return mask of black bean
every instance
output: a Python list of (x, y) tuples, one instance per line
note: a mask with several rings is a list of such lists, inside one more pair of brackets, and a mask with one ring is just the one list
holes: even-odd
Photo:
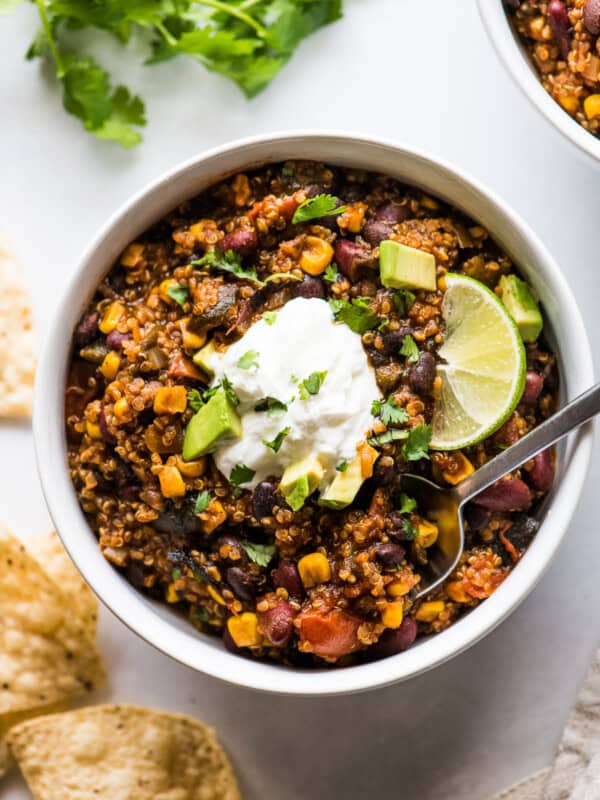
[(277, 493), (275, 485), (267, 481), (263, 481), (256, 486), (253, 492), (253, 514), (258, 521), (272, 515), (273, 508), (277, 503)]
[(523, 513), (515, 515), (512, 527), (506, 532), (506, 536), (516, 548), (520, 550), (524, 549), (528, 546), (538, 530), (540, 525), (539, 521), (533, 517)]
[(254, 582), (252, 578), (246, 571), (241, 568), (236, 566), (228, 567), (225, 573), (225, 580), (237, 597), (242, 601), (251, 602), (254, 596), (255, 590)]
[(384, 349), (384, 353), (389, 356), (398, 354), (406, 335), (412, 335), (413, 329), (409, 326), (402, 326), (401, 328), (395, 331), (390, 331), (384, 334), (382, 338)]
[(482, 531), (488, 524), (491, 517), (491, 513), (483, 508), (470, 503), (465, 507), (464, 517), (468, 524), (471, 531), (478, 533)]
[(326, 293), (323, 281), (319, 278), (306, 275), (301, 282), (298, 282), (293, 285), (293, 296), (296, 297), (325, 299)]
[(95, 311), (84, 315), (76, 327), (74, 335), (74, 343), (77, 348), (82, 348), (89, 344), (98, 336), (99, 332), (98, 324), (99, 324), (99, 313)]
[(411, 388), (415, 393), (423, 395), (431, 393), (434, 383), (436, 375), (436, 363), (435, 358), (431, 353), (425, 352), (421, 352), (418, 363), (412, 366), (409, 372), (409, 383)]
[(375, 219), (379, 222), (385, 222), (393, 224), (397, 224), (406, 220), (411, 214), (410, 207), (406, 204), (400, 204), (395, 202), (391, 202), (377, 209), (375, 215)]
[(164, 509), (152, 524), (155, 529), (163, 533), (171, 534), (200, 533), (202, 529), (200, 521), (196, 515), (194, 509), (194, 503), (191, 499), (185, 500), (180, 507), (176, 507), (172, 501), (167, 500)]
[(140, 486), (132, 484), (127, 484), (119, 488), (119, 497), (123, 500), (129, 502), (136, 502), (139, 498)]
[(401, 652), (409, 648), (413, 643), (417, 634), (417, 625), (415, 621), (412, 617), (406, 617), (398, 629), (392, 630), (386, 630), (375, 645), (371, 646), (367, 652), (367, 658), (375, 660), (391, 656)]
[(404, 549), (401, 545), (393, 543), (388, 543), (384, 544), (381, 544), (376, 547), (376, 557), (384, 566), (393, 566), (401, 564), (404, 560), (406, 554)]
[(587, 29), (592, 35), (596, 36), (600, 35), (600, 0), (586, 0), (583, 10), (583, 18), (584, 24)]
[(146, 573), (142, 562), (134, 561), (130, 561), (127, 567), (126, 574), (127, 578), (132, 585), (137, 588), (144, 588), (144, 580), (146, 576)]
[(373, 246), (378, 246), (381, 241), (389, 239), (393, 230), (391, 225), (385, 222), (374, 221), (366, 224), (363, 228), (362, 232), (363, 238)]
[(277, 568), (273, 571), (272, 576), (273, 583), (276, 588), (282, 588), (286, 590), (291, 598), (299, 600), (303, 597), (303, 587), (297, 567), (293, 562), (284, 560), (279, 563)]

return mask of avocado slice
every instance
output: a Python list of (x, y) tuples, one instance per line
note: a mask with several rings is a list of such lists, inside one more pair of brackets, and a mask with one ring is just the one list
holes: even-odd
[(311, 455), (288, 466), (282, 476), (279, 488), (289, 506), (295, 511), (299, 510), (304, 504), (306, 500), (317, 488), (325, 472), (324, 468), (317, 457)]
[(420, 289), (435, 291), (437, 287), (436, 276), (436, 261), (432, 254), (407, 246), (392, 240), (383, 240), (380, 245), (380, 273), (382, 284), (390, 288)]
[(183, 460), (187, 461), (196, 459), (205, 454), (210, 452), (225, 441), (234, 438), (239, 438), (242, 433), (242, 424), (233, 404), (231, 403), (223, 389), (219, 389), (208, 402), (197, 411), (188, 424), (185, 432), (183, 448)]
[[(321, 494), (318, 504), (322, 506), (337, 510), (343, 509), (353, 502), (365, 479), (372, 474), (372, 466), (367, 476), (363, 473), (364, 463), (363, 455), (359, 454), (348, 465), (346, 470), (337, 474), (331, 484)], [(365, 443), (361, 445), (368, 450), (373, 464), (380, 453)]]
[(193, 359), (194, 364), (201, 368), (208, 376), (213, 377), (214, 375), (214, 370), (212, 366), (212, 361), (216, 351), (213, 340), (212, 340), (194, 354)]
[(524, 342), (535, 342), (543, 329), (543, 322), (541, 313), (532, 291), (528, 284), (515, 275), (503, 275), (498, 284), (501, 294), (501, 301), (517, 325)]

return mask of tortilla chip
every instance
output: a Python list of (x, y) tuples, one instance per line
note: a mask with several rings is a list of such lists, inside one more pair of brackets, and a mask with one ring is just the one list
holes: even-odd
[(29, 296), (24, 286), (20, 269), (15, 257), (0, 243), (0, 417), (24, 417), (31, 415), (35, 364), (33, 324)]
[(88, 637), (93, 641), (95, 640), (98, 612), (98, 602), (95, 596), (82, 577), (64, 548), (57, 533), (52, 533), (30, 537), (25, 542), (27, 549), (41, 565), (46, 573), (64, 594), (68, 596), (72, 609), (83, 623)]
[(105, 676), (103, 665), (94, 643), (86, 634), (84, 624), (73, 614), (70, 601), (50, 579), (20, 541), (5, 531), (0, 530), (0, 714), (19, 712), (61, 701), (69, 697), (87, 692), (104, 682)]
[(59, 703), (25, 711), (0, 715), (0, 778), (13, 767), (15, 763), (8, 746), (7, 735), (9, 730), (13, 727), (35, 716), (48, 714), (66, 710), (66, 705)]
[(109, 705), (84, 708), (62, 714), (39, 717), (13, 728), (9, 735), (9, 745), (36, 800), (239, 800), (240, 796), (233, 770), (212, 729), (197, 720), (182, 715), (160, 712), (128, 705), (116, 706)]

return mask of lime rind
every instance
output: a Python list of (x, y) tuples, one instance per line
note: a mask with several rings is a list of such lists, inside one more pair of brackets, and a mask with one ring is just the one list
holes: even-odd
[(438, 352), (446, 363), (438, 367), (438, 375), (443, 383), (437, 393), (432, 424), (431, 450), (455, 450), (478, 443), (498, 430), (511, 415), (518, 404), (524, 390), (526, 371), (526, 357), (524, 345), (517, 326), (495, 294), (482, 283), (472, 278), (454, 273), (446, 276), (447, 289), (442, 306), (442, 312), (446, 326), (446, 340)]

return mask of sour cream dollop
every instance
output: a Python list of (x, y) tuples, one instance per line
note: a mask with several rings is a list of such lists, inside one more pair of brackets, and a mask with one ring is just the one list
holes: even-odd
[[(212, 364), (215, 373), (214, 384), (227, 376), (240, 400), (237, 410), (242, 419), (243, 433), (242, 437), (217, 449), (213, 456), (218, 468), (228, 479), (235, 465), (242, 464), (255, 471), (254, 478), (242, 486), (250, 489), (269, 476), (280, 477), (287, 466), (311, 455), (317, 456), (326, 470), (320, 489), (329, 485), (336, 474), (336, 466), (355, 457), (357, 444), (364, 440), (373, 423), (371, 412), (372, 401), (380, 397), (373, 371), (369, 364), (359, 336), (346, 325), (336, 323), (328, 303), (322, 300), (298, 298), (290, 301), (280, 310), (258, 321), (222, 355), (214, 357)], [(326, 372), (325, 378), (318, 393), (301, 400), (300, 384), (314, 372)], [(287, 406), (287, 410), (277, 414), (254, 410), (265, 398), (272, 398)], [(277, 452), (263, 443), (273, 441), (285, 428), (290, 428)]]

